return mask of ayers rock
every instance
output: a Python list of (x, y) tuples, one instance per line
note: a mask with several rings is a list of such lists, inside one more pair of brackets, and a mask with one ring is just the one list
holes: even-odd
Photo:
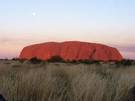
[(54, 56), (58, 56), (62, 58), (66, 61), (79, 60), (88, 60), (92, 61), (96, 60), (101, 61), (121, 61), (123, 58), (117, 49), (115, 48), (100, 44), (84, 42), (74, 41), (69, 41), (65, 42), (50, 42), (38, 44), (31, 45), (23, 48), (23, 49), (19, 57), (21, 59), (30, 59), (35, 57), (42, 60), (47, 60)]

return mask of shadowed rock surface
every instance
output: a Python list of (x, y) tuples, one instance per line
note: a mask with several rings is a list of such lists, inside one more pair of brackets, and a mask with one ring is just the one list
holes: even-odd
[(79, 60), (87, 60), (96, 61), (94, 60), (103, 61), (121, 61), (123, 58), (117, 49), (115, 48), (100, 44), (92, 43), (83, 42), (75, 41), (69, 41), (65, 42), (50, 42), (38, 44), (28, 46), (23, 48), (22, 52), (20, 54), (20, 59), (30, 59), (34, 57), (35, 57), (42, 60), (47, 60), (54, 56), (58, 56), (62, 58), (66, 61)]

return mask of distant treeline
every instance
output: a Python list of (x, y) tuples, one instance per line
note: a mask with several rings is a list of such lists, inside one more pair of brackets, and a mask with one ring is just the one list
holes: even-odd
[(16, 60), (22, 62), (26, 61), (30, 61), (31, 63), (36, 64), (42, 62), (51, 62), (49, 63), (53, 62), (52, 63), (56, 62), (65, 63), (78, 63), (91, 64), (95, 64), (108, 63), (115, 64), (119, 66), (119, 65), (130, 66), (131, 65), (135, 65), (135, 60), (128, 59), (124, 59), (121, 61), (107, 61), (109, 62), (100, 61), (86, 60), (71, 60), (73, 61), (69, 60), (65, 61), (64, 59), (58, 56), (54, 56), (49, 59), (47, 60), (41, 60), (35, 57), (31, 58), (30, 60), (24, 59), (13, 58), (12, 60)]

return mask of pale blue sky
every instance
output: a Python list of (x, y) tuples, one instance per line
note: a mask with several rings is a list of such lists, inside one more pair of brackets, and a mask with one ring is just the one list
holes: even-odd
[(0, 3), (0, 47), (1, 53), (0, 57), (6, 57), (10, 56), (12, 57), (17, 56), (22, 48), (27, 45), (38, 42), (55, 41), (78, 40), (83, 41), (103, 43), (104, 44), (115, 46), (119, 49), (124, 56), (128, 58), (135, 58), (135, 4), (135, 0), (1, 0)]

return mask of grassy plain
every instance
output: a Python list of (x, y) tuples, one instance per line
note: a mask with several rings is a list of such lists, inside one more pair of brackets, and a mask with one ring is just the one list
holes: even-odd
[(8, 101), (128, 101), (129, 91), (131, 88), (135, 86), (135, 65), (126, 66), (122, 65), (119, 65), (112, 62), (108, 63), (89, 64), (81, 63), (50, 63), (46, 62), (32, 63), (29, 61), (6, 60), (0, 60), (0, 94), (2, 94), (7, 100)]

